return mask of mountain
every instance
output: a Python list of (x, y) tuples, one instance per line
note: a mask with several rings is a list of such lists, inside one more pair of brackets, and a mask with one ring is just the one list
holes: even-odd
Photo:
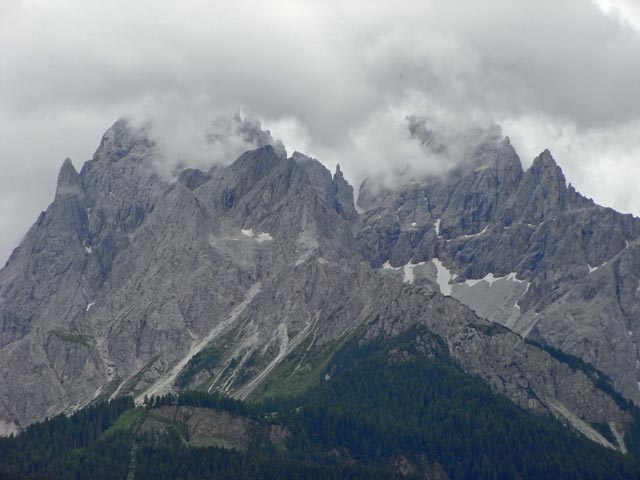
[(386, 266), (414, 271), (416, 275), (440, 282), (440, 290), (469, 306), (481, 316), (504, 325), (521, 336), (576, 356), (607, 374), (619, 392), (635, 403), (640, 402), (640, 358), (636, 339), (639, 334), (640, 281), (639, 256), (640, 220), (597, 205), (567, 185), (564, 175), (548, 150), (539, 155), (527, 171), (523, 171), (517, 154), (506, 139), (487, 148), (478, 149), (469, 169), (456, 178), (434, 179), (389, 191), (376, 189), (365, 184), (359, 199), (365, 211), (358, 237), (363, 251), (374, 267)]
[(243, 154), (229, 166), (214, 166), (208, 171), (185, 169), (169, 179), (158, 170), (158, 149), (143, 131), (120, 119), (105, 134), (93, 158), (78, 172), (68, 159), (61, 166), (54, 202), (41, 214), (0, 273), (0, 426), (6, 434), (60, 412), (69, 413), (100, 401), (132, 395), (139, 404), (150, 397), (194, 389), (258, 403), (273, 398), (296, 398), (340, 375), (334, 360), (349, 344), (378, 345), (409, 336), (412, 351), (424, 359), (444, 359), (532, 415), (558, 419), (582, 435), (611, 449), (627, 452), (634, 439), (639, 397), (637, 348), (640, 265), (636, 265), (640, 220), (593, 204), (570, 187), (548, 150), (542, 153), (525, 172), (510, 142), (492, 133), (473, 146), (462, 166), (447, 175), (422, 178), (391, 190), (369, 179), (360, 188), (356, 207), (353, 190), (338, 168), (333, 175), (320, 162), (297, 152), (288, 158), (266, 132), (254, 136), (257, 148)]

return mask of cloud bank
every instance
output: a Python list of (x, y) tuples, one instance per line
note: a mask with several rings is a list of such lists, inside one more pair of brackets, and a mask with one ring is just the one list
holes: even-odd
[(79, 166), (93, 154), (105, 129), (122, 115), (154, 120), (155, 136), (161, 139), (168, 164), (203, 166), (206, 161), (230, 162), (243, 142), (203, 142), (211, 123), (242, 110), (248, 119), (255, 118), (288, 148), (315, 156), (332, 168), (337, 162), (355, 184), (366, 175), (415, 170), (423, 173), (450, 168), (447, 157), (426, 154), (407, 127), (407, 117), (428, 118), (449, 135), (469, 126), (501, 125), (504, 135), (509, 135), (525, 166), (544, 148), (550, 148), (574, 186), (600, 203), (640, 215), (640, 198), (634, 180), (640, 171), (640, 61), (640, 11), (632, 0), (515, 1), (510, 0), (321, 2), (97, 1), (0, 1), (0, 264), (53, 196), (57, 170), (67, 155)]

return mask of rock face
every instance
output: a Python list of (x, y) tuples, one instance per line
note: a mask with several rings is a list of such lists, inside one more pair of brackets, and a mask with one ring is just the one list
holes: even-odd
[[(333, 300), (346, 302), (354, 275), (376, 277), (359, 256), (348, 224), (342, 216), (353, 204), (337, 208), (336, 192), (345, 190), (318, 161), (299, 156), (285, 158), (269, 144), (247, 153), (227, 168), (214, 167), (210, 172), (184, 171), (175, 182), (164, 181), (154, 172), (154, 147), (141, 132), (135, 132), (120, 120), (105, 135), (94, 157), (78, 174), (68, 160), (62, 165), (56, 198), (32, 228), (0, 273), (0, 380), (3, 403), (0, 419), (22, 426), (47, 415), (113, 395), (166, 391), (172, 384), (155, 384), (183, 360), (187, 360), (210, 342), (224, 340), (220, 369), (211, 383), (231, 391), (249, 379), (236, 377), (248, 360), (264, 367), (280, 358), (330, 316), (343, 330), (351, 326), (351, 318), (363, 303), (350, 305), (336, 315)], [(239, 362), (237, 369), (226, 367)]]
[(317, 359), (316, 352), (333, 352), (344, 338), (358, 334), (366, 341), (397, 335), (421, 326), (464, 370), (487, 381), (495, 390), (534, 412), (557, 415), (594, 440), (624, 451), (624, 443), (613, 445), (590, 425), (608, 423), (615, 432), (628, 428), (630, 415), (594, 383), (598, 379), (572, 367), (489, 320), (499, 321), (515, 331), (582, 357), (610, 375), (621, 392), (637, 402), (637, 390), (626, 386), (636, 376), (634, 335), (637, 330), (638, 239), (640, 221), (594, 205), (571, 189), (548, 152), (543, 153), (525, 173), (509, 142), (489, 140), (476, 149), (471, 163), (448, 178), (427, 179), (393, 191), (362, 186), (359, 204), (365, 213), (357, 214), (352, 189), (338, 168), (333, 176), (320, 162), (296, 152), (289, 158), (269, 143), (242, 155), (228, 167), (214, 166), (207, 172), (187, 168), (170, 181), (156, 174), (154, 144), (121, 120), (106, 133), (93, 159), (78, 173), (68, 159), (62, 164), (55, 200), (38, 219), (0, 273), (0, 424), (7, 431), (61, 411), (71, 410), (95, 400), (133, 393), (138, 399), (182, 388), (219, 390), (245, 399), (286, 361), (297, 358), (293, 370), (298, 376)]
[[(631, 401), (640, 402), (640, 358), (636, 339), (640, 325), (638, 310), (640, 302), (638, 259), (639, 251), (640, 220), (597, 205), (567, 185), (563, 174), (548, 150), (542, 153), (527, 171), (523, 171), (516, 153), (506, 140), (478, 148), (468, 170), (445, 178), (430, 178), (393, 191), (375, 191), (365, 182), (358, 202), (367, 211), (360, 220), (358, 238), (363, 254), (373, 267), (385, 266), (401, 270), (411, 269), (411, 273), (440, 284), (441, 291), (469, 305), (481, 316), (503, 324), (523, 336), (557, 348), (581, 358), (609, 375), (618, 390)], [(433, 272), (419, 272), (429, 266)]]

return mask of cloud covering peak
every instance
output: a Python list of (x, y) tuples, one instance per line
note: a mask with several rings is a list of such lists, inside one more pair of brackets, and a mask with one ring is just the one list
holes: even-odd
[[(640, 213), (640, 202), (633, 179), (639, 172), (640, 128), (640, 13), (632, 0), (566, 0), (559, 2), (496, 0), (429, 1), (265, 2), (154, 1), (28, 0), (0, 3), (0, 217), (0, 259), (5, 258), (38, 214), (53, 197), (56, 173), (63, 159), (69, 155), (77, 166), (92, 155), (104, 130), (123, 114), (139, 122), (151, 121), (151, 134), (162, 146), (168, 164), (198, 166), (232, 157), (247, 144), (264, 141), (237, 130), (239, 124), (228, 121), (240, 109), (246, 126), (256, 121), (291, 152), (297, 149), (333, 166), (339, 162), (349, 180), (356, 184), (366, 175), (397, 171), (439, 171), (447, 168), (450, 158), (426, 150), (408, 126), (408, 119), (422, 118), (435, 124), (448, 145), (458, 132), (501, 125), (526, 165), (543, 149), (550, 148), (573, 184), (588, 196), (621, 210)], [(227, 133), (206, 137), (211, 124), (226, 117), (213, 130)]]

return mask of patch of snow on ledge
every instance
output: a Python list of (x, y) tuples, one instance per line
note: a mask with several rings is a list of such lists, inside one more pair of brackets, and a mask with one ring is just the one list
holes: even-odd
[(424, 265), (427, 263), (425, 262), (420, 262), (415, 264), (410, 261), (410, 262), (403, 266), (404, 277), (403, 278), (403, 282), (412, 284), (414, 282), (415, 278), (413, 268), (417, 266)]
[(591, 273), (597, 270), (602, 267), (607, 265), (608, 261), (606, 261), (602, 263), (602, 264), (595, 267), (593, 267), (589, 264), (587, 264), (587, 265), (589, 269), (589, 273)]
[(488, 226), (486, 226), (482, 231), (474, 234), (470, 234), (462, 235), (462, 238), (474, 238), (482, 235), (487, 232), (488, 228)]
[[(516, 300), (514, 307), (519, 311), (520, 311), (519, 301), (528, 291), (530, 287), (530, 282), (526, 282), (526, 287), (523, 293), (519, 295), (517, 299)], [(515, 280), (519, 282), (523, 282), (522, 281), (515, 279), (515, 276), (514, 279)]]
[(404, 265), (399, 267), (395, 267), (391, 266), (388, 260), (382, 265), (382, 270), (403, 270), (403, 282), (411, 284), (415, 281), (415, 275), (413, 269), (418, 266), (425, 265), (427, 262), (412, 263), (411, 261)]
[(258, 242), (270, 241), (274, 239), (273, 238), (270, 234), (266, 232), (262, 232), (257, 235), (256, 238)]
[(452, 286), (450, 283), (453, 277), (450, 270), (446, 268), (438, 258), (433, 258), (432, 263), (436, 266), (437, 272), (437, 282), (443, 295), (450, 296), (452, 291)]
[(256, 234), (254, 233), (253, 229), (241, 229), (241, 233), (246, 237), (254, 239), (258, 241), (259, 242), (269, 241), (273, 240), (273, 237), (267, 232), (263, 232)]
[(434, 224), (434, 226), (436, 233), (437, 236), (440, 237), (440, 226), (441, 220), (439, 217)]
[(481, 282), (487, 282), (491, 286), (495, 282), (499, 280), (504, 280), (502, 279), (514, 281), (518, 283), (522, 283), (526, 281), (524, 280), (517, 279), (515, 271), (501, 277), (497, 277), (491, 272), (480, 279), (468, 279), (464, 282), (467, 286), (471, 287)]
[(90, 309), (95, 303), (96, 302), (93, 302), (89, 303), (86, 307), (86, 311), (87, 313)]

